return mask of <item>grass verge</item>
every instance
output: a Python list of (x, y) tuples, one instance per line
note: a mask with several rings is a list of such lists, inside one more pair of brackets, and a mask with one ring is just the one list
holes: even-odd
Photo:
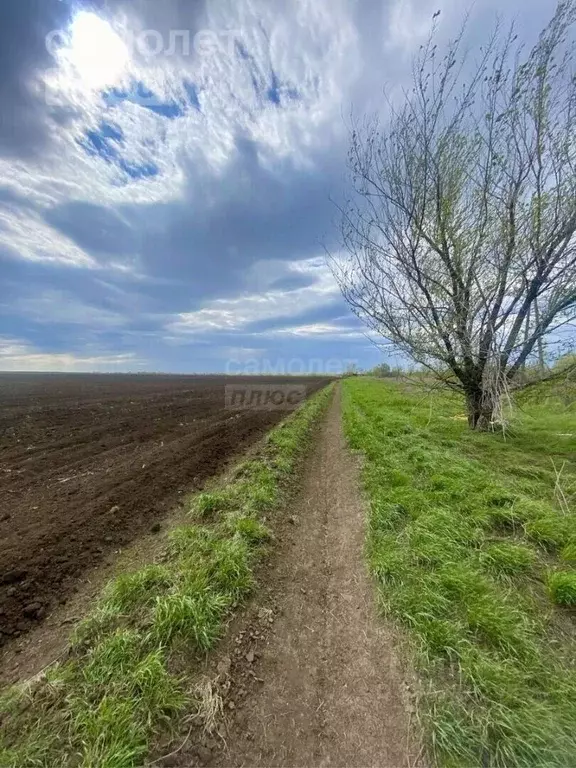
[(383, 611), (403, 626), (423, 681), (419, 711), (433, 763), (456, 767), (573, 766), (576, 762), (575, 577), (573, 554), (576, 543), (576, 517), (572, 511), (576, 490), (576, 409), (559, 403), (526, 407), (507, 436), (469, 432), (458, 400), (449, 395), (424, 396), (396, 385), (368, 379), (349, 379), (344, 384), (344, 422), (349, 444), (365, 454), (363, 479), (370, 505), (367, 553)]
[(123, 575), (108, 584), (94, 610), (75, 628), (67, 658), (36, 681), (6, 690), (0, 698), (0, 765), (4, 768), (21, 768), (28, 766), (102, 768), (126, 768), (143, 764), (154, 736), (177, 721), (179, 716), (203, 708), (185, 679), (172, 673), (172, 662), (178, 653), (194, 651), (201, 657), (221, 635), (230, 612), (253, 589), (253, 567), (264, 554), (271, 531), (265, 526), (267, 515), (281, 504), (290, 478), (308, 446), (310, 434), (329, 401), (331, 386), (315, 395), (283, 423), (270, 432), (258, 456), (240, 465), (224, 490), (198, 495), (191, 505), (192, 523), (170, 531), (162, 561)]

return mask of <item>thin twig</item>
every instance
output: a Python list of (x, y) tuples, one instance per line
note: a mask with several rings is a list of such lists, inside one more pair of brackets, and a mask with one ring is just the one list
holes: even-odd
[(554, 493), (562, 512), (566, 515), (570, 513), (570, 509), (569, 504), (561, 484), (561, 479), (562, 473), (566, 465), (566, 461), (564, 461), (559, 471), (558, 470), (552, 457), (549, 457), (553, 466), (556, 477)]

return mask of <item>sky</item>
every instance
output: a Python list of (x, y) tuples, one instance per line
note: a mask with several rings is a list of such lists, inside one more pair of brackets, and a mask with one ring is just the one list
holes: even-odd
[[(23, 0), (1, 0), (0, 11), (0, 370), (336, 373), (354, 364), (362, 368), (399, 360), (384, 340), (371, 339), (345, 305), (326, 263), (326, 251), (338, 254), (337, 202), (347, 195), (346, 158), (351, 115), (385, 114), (384, 87), (393, 100), (409, 82), (412, 58), (428, 35), (433, 15), (439, 10), (439, 43), (457, 33), (467, 9), (461, 0)], [(489, 35), (497, 19), (516, 22), (520, 36), (530, 44), (555, 9), (554, 0), (476, 0), (469, 10), (469, 44), (473, 48)]]

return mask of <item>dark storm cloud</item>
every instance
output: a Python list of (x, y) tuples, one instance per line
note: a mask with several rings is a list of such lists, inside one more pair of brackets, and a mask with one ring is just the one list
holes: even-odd
[[(183, 202), (123, 205), (117, 210), (92, 204), (72, 202), (53, 207), (44, 215), (47, 221), (98, 261), (133, 258), (139, 270), (150, 278), (149, 288), (166, 310), (181, 311), (194, 308), (201, 301), (218, 295), (225, 296), (238, 287), (247, 269), (262, 260), (297, 260), (316, 256), (327, 241), (335, 211), (328, 194), (335, 186), (341, 169), (331, 156), (319, 156), (313, 168), (302, 169), (287, 161), (265, 166), (257, 143), (240, 137), (223, 174), (216, 175), (200, 164), (187, 163), (188, 182)], [(302, 288), (309, 278), (302, 276), (286, 276), (288, 280), (297, 281)]]
[(217, 289), (225, 294), (229, 285), (238, 285), (245, 270), (260, 260), (298, 260), (318, 255), (324, 242), (331, 244), (331, 225), (336, 211), (328, 196), (342, 170), (332, 156), (319, 156), (314, 167), (308, 169), (298, 168), (291, 161), (280, 162), (266, 168), (255, 142), (240, 138), (236, 143), (236, 150), (223, 175), (212, 175), (198, 167), (189, 166), (188, 188), (185, 202), (155, 206), (155, 213), (149, 216), (147, 212), (137, 208), (126, 212), (146, 231), (141, 254), (143, 269), (147, 274), (160, 277), (177, 275), (188, 280), (192, 297), (209, 296)]
[[(10, 254), (0, 252), (0, 274), (4, 301), (0, 301), (0, 311), (5, 320), (12, 312), (16, 318), (30, 317), (46, 331), (46, 320), (52, 325), (54, 316), (58, 316), (62, 324), (76, 325), (83, 322), (90, 323), (86, 310), (116, 314), (129, 327), (145, 329), (157, 328), (167, 317), (168, 296), (165, 302), (159, 301), (153, 288), (146, 284), (146, 280), (135, 280), (133, 276), (121, 271), (115, 271), (107, 274), (105, 280), (100, 270), (71, 269), (67, 266), (52, 262), (43, 263), (17, 259)], [(61, 312), (63, 303), (68, 305), (68, 313)], [(23, 306), (29, 308), (27, 312), (22, 311)], [(36, 310), (35, 305), (42, 308)]]
[(1, 108), (0, 129), (0, 154), (15, 156), (25, 156), (41, 150), (49, 136), (49, 109), (35, 87), (40, 72), (52, 66), (54, 62), (47, 49), (45, 36), (54, 29), (64, 28), (69, 20), (71, 9), (69, 5), (61, 0), (2, 0), (0, 7), (0, 99)]
[(46, 219), (48, 223), (68, 236), (89, 254), (96, 257), (123, 256), (135, 254), (142, 243), (142, 235), (122, 219), (120, 215), (113, 209), (89, 203), (79, 202), (70, 202), (53, 208), (46, 212)]

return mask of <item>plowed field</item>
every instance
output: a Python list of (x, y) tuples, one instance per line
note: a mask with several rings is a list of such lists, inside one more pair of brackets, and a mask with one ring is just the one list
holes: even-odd
[[(225, 385), (243, 382), (237, 378), (171, 376), (6, 374), (0, 376), (0, 645), (38, 622), (57, 601), (65, 601), (79, 575), (109, 553), (151, 529), (185, 493), (202, 487), (206, 479), (218, 472), (232, 455), (246, 449), (288, 413), (279, 408), (233, 410), (225, 407)], [(305, 384), (307, 396), (327, 384), (328, 379), (306, 378), (299, 381), (291, 378), (284, 382)], [(282, 384), (282, 379), (249, 378), (242, 381), (249, 385), (270, 382)]]

